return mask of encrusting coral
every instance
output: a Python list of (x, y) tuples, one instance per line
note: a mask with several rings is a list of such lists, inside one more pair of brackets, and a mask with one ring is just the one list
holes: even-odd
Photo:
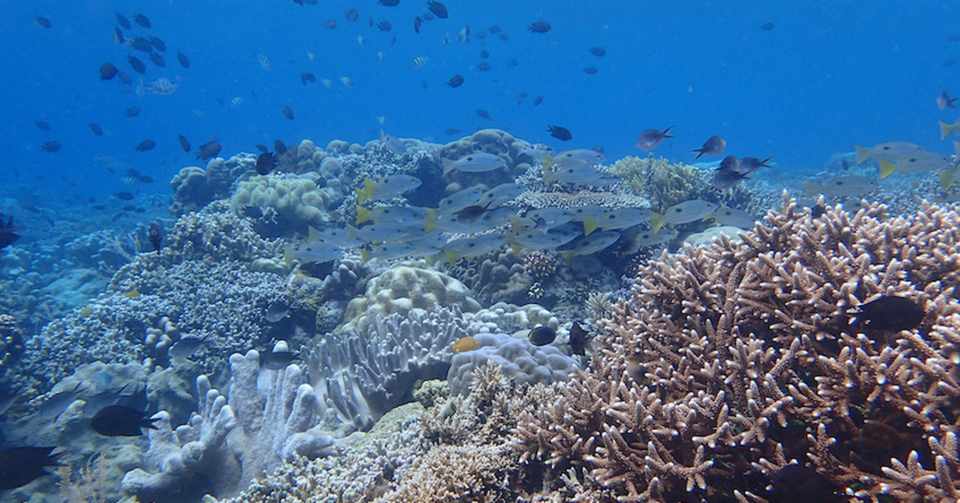
[[(530, 468), (551, 466), (553, 490), (576, 489), (578, 501), (674, 501), (707, 500), (768, 501), (767, 485), (782, 492), (783, 468), (790, 462), (800, 463), (806, 472), (856, 501), (954, 502), (960, 493), (960, 464), (956, 437), (960, 419), (960, 389), (957, 356), (960, 351), (960, 307), (956, 289), (960, 281), (960, 213), (930, 205), (910, 217), (887, 218), (884, 206), (867, 204), (852, 216), (836, 206), (818, 218), (789, 200), (781, 212), (772, 212), (737, 244), (724, 238), (709, 246), (691, 248), (640, 267), (632, 297), (616, 305), (614, 315), (605, 321), (605, 333), (593, 342), (596, 353), (590, 369), (562, 388), (562, 397), (546, 411), (521, 417), (515, 445)], [(899, 296), (921, 305), (926, 312), (918, 327), (899, 331), (875, 329), (868, 323), (853, 323), (852, 309), (886, 296)]]

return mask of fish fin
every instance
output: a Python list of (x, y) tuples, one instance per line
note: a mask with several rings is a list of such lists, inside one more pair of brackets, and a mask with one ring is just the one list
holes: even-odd
[(896, 169), (896, 165), (888, 160), (880, 160), (879, 163), (879, 178), (884, 179), (888, 177), (893, 174)]
[(512, 244), (509, 244), (511, 251), (512, 255), (518, 256), (522, 253), (522, 248), (519, 244), (515, 243), (510, 243)]
[(459, 254), (453, 251), (448, 250), (444, 252), (445, 258), (447, 263), (450, 264), (454, 263), (459, 257)]
[(454, 161), (445, 158), (441, 158), (442, 170), (443, 175), (445, 176), (455, 169), (454, 166)]
[(307, 238), (308, 242), (311, 242), (319, 240), (319, 236), (320, 234), (319, 230), (318, 230), (312, 226), (308, 226), (308, 233)]
[(856, 164), (861, 164), (867, 160), (870, 157), (871, 153), (870, 149), (860, 146), (855, 146), (856, 160)]
[(956, 177), (956, 170), (952, 169), (948, 169), (950, 170), (945, 170), (940, 173), (939, 178), (942, 188), (948, 188), (952, 186), (955, 181)]
[(357, 228), (348, 224), (346, 226), (347, 237), (352, 240), (357, 238), (358, 232), (359, 232)]
[(356, 211), (356, 215), (355, 224), (358, 225), (371, 221), (372, 217), (372, 211), (369, 209), (358, 204)]
[(361, 249), (361, 259), (364, 264), (370, 260), (370, 253), (369, 248), (365, 247)]
[(583, 221), (583, 225), (584, 235), (588, 236), (598, 228), (598, 223), (595, 218), (588, 217)]
[(664, 216), (658, 213), (654, 213), (651, 215), (650, 222), (651, 230), (655, 233), (659, 232), (663, 227), (665, 225), (665, 221)]
[(293, 249), (294, 247), (293, 245), (289, 245), (284, 248), (283, 258), (286, 264), (289, 265), (293, 263), (296, 259)]
[(144, 418), (140, 425), (141, 428), (153, 430), (157, 430), (159, 428), (154, 423), (160, 420), (160, 417), (152, 417), (148, 418)]
[(375, 181), (370, 178), (366, 178), (363, 183), (363, 187), (357, 190), (357, 205), (363, 204), (363, 203), (372, 199), (375, 189), (376, 185)]
[(946, 139), (950, 135), (951, 131), (950, 125), (943, 121), (938, 121), (940, 136), (941, 141)]
[(428, 233), (433, 232), (437, 227), (438, 220), (437, 217), (437, 210), (432, 208), (427, 209), (424, 224), (424, 231)]

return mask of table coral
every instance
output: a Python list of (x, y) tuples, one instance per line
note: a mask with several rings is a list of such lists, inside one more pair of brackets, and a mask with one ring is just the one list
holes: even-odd
[[(960, 409), (957, 355), (960, 350), (960, 307), (956, 289), (960, 281), (960, 213), (931, 205), (909, 217), (887, 218), (884, 206), (868, 204), (851, 216), (836, 206), (817, 219), (790, 200), (736, 244), (725, 239), (641, 266), (631, 298), (619, 304), (593, 348), (597, 349), (591, 368), (563, 390), (563, 397), (545, 412), (523, 417), (517, 430), (517, 448), (528, 463), (545, 462), (557, 474), (577, 468), (583, 493), (604, 495), (592, 501), (680, 501), (692, 495), (708, 499), (736, 497), (739, 501), (765, 501), (766, 487), (791, 459), (810, 467), (858, 501), (877, 501), (889, 496), (898, 501), (948, 501), (960, 493), (960, 465), (956, 439)], [(916, 329), (885, 332), (851, 324), (851, 309), (885, 295), (903, 296), (924, 306), (925, 317)]]

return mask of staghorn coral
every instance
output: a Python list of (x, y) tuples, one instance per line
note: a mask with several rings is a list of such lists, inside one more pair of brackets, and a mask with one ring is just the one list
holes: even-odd
[[(960, 213), (929, 205), (910, 218), (886, 218), (884, 206), (868, 204), (852, 216), (835, 207), (816, 220), (790, 200), (779, 213), (771, 213), (736, 245), (725, 238), (705, 247), (691, 248), (641, 267), (630, 300), (619, 303), (598, 340), (592, 367), (564, 388), (562, 398), (542, 413), (522, 417), (515, 446), (532, 468), (544, 461), (556, 475), (572, 468), (583, 474), (581, 497), (594, 501), (681, 501), (689, 497), (765, 502), (766, 485), (776, 480), (776, 472), (791, 460), (807, 465), (858, 501), (951, 501), (960, 493), (960, 466), (956, 440), (960, 403), (956, 355), (960, 349), (960, 309), (956, 289), (960, 281)], [(900, 295), (924, 304), (927, 313), (919, 328), (892, 333), (850, 325), (850, 309), (884, 295)]]

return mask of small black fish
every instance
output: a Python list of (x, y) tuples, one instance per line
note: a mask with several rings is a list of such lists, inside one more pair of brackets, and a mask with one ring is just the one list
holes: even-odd
[(345, 18), (350, 22), (356, 22), (359, 18), (359, 14), (358, 10), (354, 8), (350, 8), (344, 12)]
[(163, 240), (163, 232), (162, 228), (160, 224), (156, 222), (152, 222), (148, 229), (148, 239), (155, 252), (159, 252), (162, 248)]
[(924, 308), (909, 298), (890, 295), (883, 295), (877, 299), (857, 307), (857, 311), (853, 314), (854, 318), (851, 325), (863, 324), (867, 329), (889, 331), (913, 330), (921, 324), (926, 314)]
[(476, 109), (475, 112), (477, 116), (483, 119), (488, 120), (493, 120), (492, 116), (487, 110), (483, 109)]
[(17, 488), (28, 484), (41, 476), (51, 474), (45, 468), (62, 466), (58, 459), (59, 453), (52, 453), (57, 447), (15, 447), (0, 450), (0, 490), (8, 490)]
[(117, 192), (113, 194), (115, 198), (126, 201), (133, 200), (135, 197), (133, 193), (123, 191), (121, 192)]
[(269, 174), (276, 166), (277, 162), (275, 156), (269, 152), (264, 152), (257, 157), (255, 169), (258, 174), (263, 175)]
[(692, 150), (697, 153), (696, 159), (699, 159), (701, 156), (706, 155), (720, 154), (725, 150), (726, 142), (723, 138), (715, 134), (707, 139), (700, 148)]
[(571, 326), (569, 333), (568, 343), (571, 349), (572, 354), (584, 356), (586, 353), (586, 348), (590, 339), (589, 333), (576, 321), (574, 321)]
[(142, 60), (134, 56), (130, 55), (128, 58), (128, 62), (133, 69), (138, 73), (145, 75), (146, 67)]
[(301, 74), (301, 82), (304, 86), (308, 83), (315, 83), (317, 79), (316, 78), (315, 74), (314, 74), (310, 72), (306, 72)]
[(155, 36), (151, 36), (149, 39), (150, 45), (158, 51), (165, 52), (167, 48), (165, 42), (161, 39)]
[(446, 6), (442, 3), (438, 1), (434, 0), (429, 0), (427, 3), (427, 7), (430, 12), (434, 14), (437, 18), (442, 19), (448, 19), (448, 11)]
[(40, 149), (45, 152), (54, 153), (60, 151), (62, 147), (62, 145), (59, 141), (55, 140), (50, 140), (45, 142), (40, 145)]
[(528, 336), (530, 343), (536, 346), (543, 346), (552, 343), (556, 338), (556, 332), (553, 328), (543, 325), (539, 325), (529, 331)]
[(532, 100), (532, 104), (534, 107), (538, 106), (543, 103), (544, 97), (542, 96), (537, 96)]
[(39, 129), (45, 131), (49, 131), (52, 129), (51, 128), (48, 122), (44, 120), (36, 120), (35, 122), (35, 126)]
[(118, 24), (124, 29), (130, 30), (132, 26), (128, 18), (123, 15), (119, 13), (114, 13)]
[(326, 28), (331, 30), (336, 29), (337, 25), (337, 21), (336, 20), (331, 18), (325, 21), (324, 24)]
[(126, 39), (124, 34), (122, 30), (118, 27), (114, 27), (114, 39), (116, 43), (122, 45), (126, 43)]
[(100, 80), (110, 80), (114, 78), (118, 74), (118, 70), (113, 64), (108, 62), (101, 65), (99, 69)]
[(285, 368), (297, 358), (297, 354), (292, 351), (288, 350), (286, 351), (273, 351), (267, 352), (261, 355), (260, 366), (272, 370), (281, 370)]
[(774, 30), (776, 26), (774, 22), (770, 21), (769, 21), (760, 25), (760, 29), (763, 31), (768, 31), (766, 32), (772, 31)]
[(818, 472), (814, 468), (795, 464), (790, 464), (771, 474), (771, 481), (772, 489), (767, 497), (767, 501), (771, 503), (815, 502), (832, 503), (839, 503), (847, 500), (836, 494), (836, 489), (828, 478)]
[(604, 47), (596, 46), (597, 47), (591, 47), (589, 50), (590, 54), (598, 58), (601, 58), (605, 56), (607, 51)]
[(482, 62), (478, 63), (476, 67), (477, 71), (484, 72), (488, 72), (491, 68), (491, 64), (486, 61), (480, 61)]
[(583, 69), (584, 73), (588, 75), (596, 75), (599, 71), (597, 67), (593, 66), (588, 66)]
[(156, 147), (156, 142), (151, 139), (145, 139), (135, 147), (135, 151), (142, 152), (146, 152), (152, 150)]
[(134, 49), (145, 53), (149, 53), (153, 51), (153, 47), (150, 42), (147, 38), (138, 36), (130, 40), (130, 46)]
[(156, 52), (152, 52), (149, 54), (149, 58), (157, 67), (166, 67), (165, 60), (162, 55)]
[(121, 405), (110, 405), (99, 410), (90, 422), (93, 430), (102, 435), (109, 436), (142, 436), (142, 429), (158, 429), (153, 423), (161, 418), (146, 418), (146, 412)]
[(810, 208), (811, 218), (815, 219), (819, 218), (825, 214), (827, 210), (824, 205), (818, 203)]
[(379, 4), (384, 6), (391, 7), (398, 6), (400, 2), (399, 0), (378, 0)]
[(459, 74), (454, 74), (447, 82), (447, 86), (454, 88), (460, 87), (464, 82), (464, 77)]
[(134, 21), (139, 25), (144, 28), (148, 28), (148, 29), (152, 27), (152, 23), (148, 17), (142, 14), (136, 14), (134, 17)]
[(177, 57), (178, 61), (183, 68), (190, 68), (191, 64), (190, 60), (189, 59), (185, 54), (180, 51), (177, 52)]
[(287, 105), (285, 105), (281, 110), (282, 115), (288, 120), (294, 120), (295, 118), (295, 114), (294, 110), (291, 106)]
[(556, 125), (547, 125), (547, 132), (553, 137), (559, 140), (563, 141), (567, 141), (572, 140), (573, 136), (570, 130), (564, 127)]
[(376, 25), (379, 31), (384, 32), (390, 32), (392, 29), (392, 24), (387, 20), (381, 20)]
[(35, 21), (39, 26), (43, 28), (48, 29), (52, 27), (52, 23), (51, 22), (48, 18), (41, 16), (36, 16)]
[(490, 54), (486, 49), (482, 49), (480, 53), (481, 60), (482, 59), (488, 59), (490, 55)]
[(538, 20), (529, 24), (528, 31), (535, 33), (546, 33), (551, 31), (552, 27), (550, 23), (544, 20)]
[(16, 231), (13, 221), (13, 217), (8, 215), (4, 221), (4, 215), (0, 212), (0, 250), (1, 250), (11, 245), (21, 237)]
[(192, 147), (189, 141), (184, 135), (180, 134), (178, 136), (178, 140), (182, 150), (185, 152), (189, 152), (193, 148)]
[(413, 24), (415, 33), (419, 34), (421, 31), (421, 29), (423, 21), (421, 17), (419, 16), (418, 16), (414, 18), (414, 22)]
[(137, 106), (131, 106), (126, 109), (125, 113), (126, 117), (131, 118), (133, 118), (139, 116), (141, 109)]
[(217, 140), (212, 140), (199, 147), (196, 156), (199, 159), (206, 161), (215, 157), (221, 152), (222, 146)]
[(104, 132), (102, 128), (99, 124), (91, 122), (88, 126), (92, 133), (96, 136), (103, 136)]

